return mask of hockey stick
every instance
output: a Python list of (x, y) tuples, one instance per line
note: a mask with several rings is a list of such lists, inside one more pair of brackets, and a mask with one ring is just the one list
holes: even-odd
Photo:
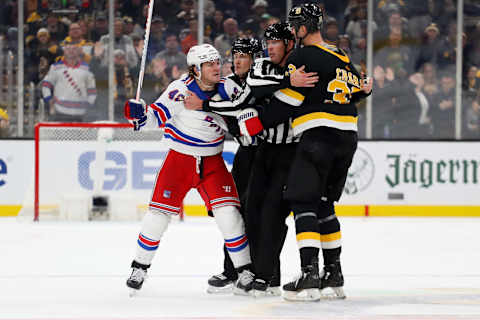
[(138, 82), (136, 96), (136, 98), (137, 102), (140, 98), (140, 94), (143, 84), (144, 76), (145, 72), (145, 68), (147, 53), (149, 38), (151, 26), (153, 10), (154, 0), (150, 0), (149, 3), (149, 7), (146, 25), (144, 43), (141, 62)]

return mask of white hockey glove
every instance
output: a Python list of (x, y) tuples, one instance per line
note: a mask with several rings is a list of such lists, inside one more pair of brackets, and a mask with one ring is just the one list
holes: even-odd
[(240, 133), (244, 136), (248, 144), (252, 144), (253, 140), (252, 137), (262, 132), (264, 128), (258, 116), (257, 110), (253, 108), (247, 108), (240, 112), (237, 117), (238, 123), (240, 129)]
[(142, 99), (139, 100), (131, 99), (125, 103), (124, 112), (126, 118), (132, 123), (134, 127), (134, 131), (138, 131), (145, 124), (147, 120), (146, 109), (146, 102)]

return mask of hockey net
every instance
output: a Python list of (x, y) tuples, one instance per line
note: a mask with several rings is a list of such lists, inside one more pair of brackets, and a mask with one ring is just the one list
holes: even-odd
[[(27, 192), (19, 218), (31, 217), (35, 220), (44, 219), (58, 219), (77, 220), (112, 219), (125, 220), (138, 219), (147, 208), (157, 171), (160, 167), (166, 152), (165, 147), (161, 145), (162, 131), (133, 131), (131, 124), (107, 123), (38, 123), (35, 129), (35, 161), (31, 186)], [(97, 218), (92, 214), (98, 214)]]

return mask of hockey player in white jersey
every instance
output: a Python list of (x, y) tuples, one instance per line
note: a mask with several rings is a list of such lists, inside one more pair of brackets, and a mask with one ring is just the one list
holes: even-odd
[(67, 45), (64, 50), (64, 57), (59, 61), (53, 64), (42, 82), (42, 94), (46, 105), (50, 105), (50, 120), (59, 121), (84, 121), (84, 116), (89, 108), (93, 107), (96, 97), (96, 88), (94, 76), (90, 70), (88, 64), (80, 60), (81, 48), (71, 45)]
[(221, 116), (213, 113), (185, 109), (184, 100), (188, 91), (193, 92), (202, 99), (208, 99), (215, 95), (222, 96), (227, 99), (220, 77), (220, 55), (213, 46), (206, 44), (192, 47), (187, 56), (187, 63), (189, 67), (189, 74), (171, 83), (160, 97), (152, 104), (147, 107), (143, 101), (128, 100), (125, 106), (125, 116), (134, 123), (134, 129), (139, 130), (144, 127), (157, 128), (164, 128), (164, 136), (170, 148), (157, 176), (148, 211), (145, 216), (137, 242), (137, 252), (132, 263), (132, 272), (127, 282), (127, 286), (137, 290), (141, 288), (163, 234), (168, 226), (171, 216), (179, 214), (181, 204), (186, 193), (192, 188), (196, 188), (203, 199), (208, 210), (213, 212), (217, 224), (225, 240), (225, 245), (239, 276), (239, 280), (251, 277), (250, 267), (251, 261), (244, 223), (238, 210), (240, 203), (233, 178), (226, 168), (222, 155), (226, 124)]

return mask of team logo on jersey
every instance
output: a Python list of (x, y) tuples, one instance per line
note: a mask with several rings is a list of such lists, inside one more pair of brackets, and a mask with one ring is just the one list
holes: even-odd
[(289, 64), (287, 68), (288, 68), (288, 72), (289, 74), (293, 74), (296, 70), (296, 68), (293, 64)]
[(373, 180), (375, 171), (374, 163), (372, 157), (365, 150), (361, 148), (357, 148), (355, 155), (354, 155), (352, 163), (348, 172), (346, 183), (344, 189), (345, 194), (355, 194), (364, 190), (367, 189)]
[(171, 191), (167, 190), (164, 190), (163, 195), (164, 198), (170, 198), (171, 196)]
[(240, 92), (239, 91), (237, 87), (234, 87), (233, 90), (233, 94), (232, 92), (231, 99), (232, 101), (237, 99), (239, 95)]

